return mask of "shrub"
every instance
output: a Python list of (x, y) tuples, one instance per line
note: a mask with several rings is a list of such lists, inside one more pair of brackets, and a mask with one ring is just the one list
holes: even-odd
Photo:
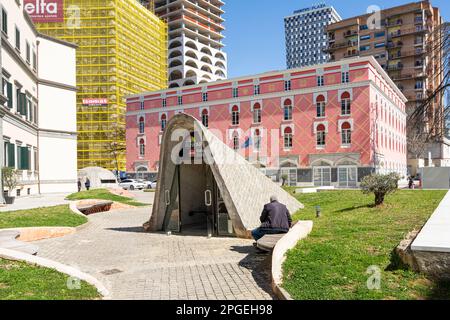
[(8, 188), (8, 195), (9, 197), (11, 195), (11, 191), (16, 188), (19, 182), (18, 180), (19, 176), (18, 177), (18, 172), (16, 169), (9, 167), (3, 167), (2, 170), (2, 178), (3, 186)]
[(361, 188), (364, 194), (369, 194), (373, 193), (375, 196), (375, 205), (378, 206), (383, 204), (386, 196), (387, 195), (394, 192), (398, 189), (398, 181), (400, 180), (400, 176), (396, 173), (391, 173), (386, 175), (380, 174), (374, 174), (364, 177), (361, 183)]

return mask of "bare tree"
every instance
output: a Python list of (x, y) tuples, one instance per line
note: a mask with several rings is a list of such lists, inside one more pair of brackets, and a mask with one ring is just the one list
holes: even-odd
[(108, 151), (113, 157), (113, 165), (115, 168), (118, 175), (120, 170), (119, 165), (119, 159), (125, 156), (126, 148), (126, 135), (125, 126), (117, 124), (113, 128), (111, 134), (111, 141), (108, 147)]

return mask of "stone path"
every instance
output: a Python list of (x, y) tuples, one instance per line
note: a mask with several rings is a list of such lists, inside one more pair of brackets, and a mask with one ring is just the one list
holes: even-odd
[(149, 217), (151, 208), (145, 207), (137, 209), (101, 213), (90, 216), (90, 225), (75, 234), (63, 238), (33, 242), (39, 246), (39, 255), (78, 268), (82, 271), (92, 275), (101, 281), (112, 294), (112, 299), (169, 299), (173, 300), (186, 299), (272, 299), (270, 284), (269, 261), (266, 255), (256, 255), (251, 240), (228, 238), (214, 238), (183, 236), (144, 233), (141, 226)]

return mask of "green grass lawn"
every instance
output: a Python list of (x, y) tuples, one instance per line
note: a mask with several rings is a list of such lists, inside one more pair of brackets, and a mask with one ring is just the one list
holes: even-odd
[(32, 227), (50, 227), (54, 226), (65, 227), (75, 227), (83, 224), (87, 222), (87, 218), (73, 213), (70, 209), (68, 205), (61, 205), (59, 206), (32, 209), (30, 210), (22, 210), (7, 212), (0, 212), (0, 229), (5, 228)]
[[(364, 195), (359, 191), (334, 191), (311, 194), (296, 194), (296, 198), (306, 207), (294, 216), (294, 220), (314, 220), (314, 225), (312, 233), (287, 254), (287, 259), (284, 265), (284, 288), (296, 299), (446, 299), (450, 299), (450, 283), (433, 281), (420, 274), (415, 273), (400, 266), (392, 253), (395, 248), (408, 232), (420, 228), (427, 220), (444, 196), (446, 191), (417, 191), (401, 190), (387, 197), (386, 202), (382, 207), (373, 207), (374, 197)], [(370, 276), (366, 272), (370, 266), (377, 266), (381, 271), (381, 290), (369, 290), (366, 283)], [(315, 205), (320, 205), (322, 209), (322, 218), (315, 218)]]
[(26, 263), (7, 260), (0, 258), (0, 300), (73, 300), (96, 299), (102, 298), (94, 287), (85, 282), (81, 282), (79, 289), (70, 290), (67, 286), (68, 276), (53, 270), (30, 265)]
[(134, 206), (148, 206), (148, 204), (141, 203), (134, 200), (134, 199), (113, 194), (106, 189), (93, 189), (95, 190), (84, 191), (72, 194), (67, 197), (68, 200), (82, 200), (93, 199), (108, 200), (118, 202), (129, 205)]

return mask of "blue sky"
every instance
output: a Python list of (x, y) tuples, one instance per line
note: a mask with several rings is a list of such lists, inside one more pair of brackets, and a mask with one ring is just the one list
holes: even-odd
[[(226, 29), (225, 36), (226, 51), (228, 55), (228, 73), (229, 78), (259, 73), (268, 71), (286, 69), (285, 56), (284, 17), (292, 14), (294, 10), (307, 7), (320, 1), (296, 0), (224, 0), (226, 13), (224, 17), (226, 20), (225, 25)], [(329, 0), (325, 3), (334, 6), (343, 19), (365, 13), (370, 5), (376, 5), (382, 8), (386, 8), (411, 2), (406, 0)], [(446, 22), (450, 20), (450, 0), (432, 0), (432, 4), (439, 7)]]

